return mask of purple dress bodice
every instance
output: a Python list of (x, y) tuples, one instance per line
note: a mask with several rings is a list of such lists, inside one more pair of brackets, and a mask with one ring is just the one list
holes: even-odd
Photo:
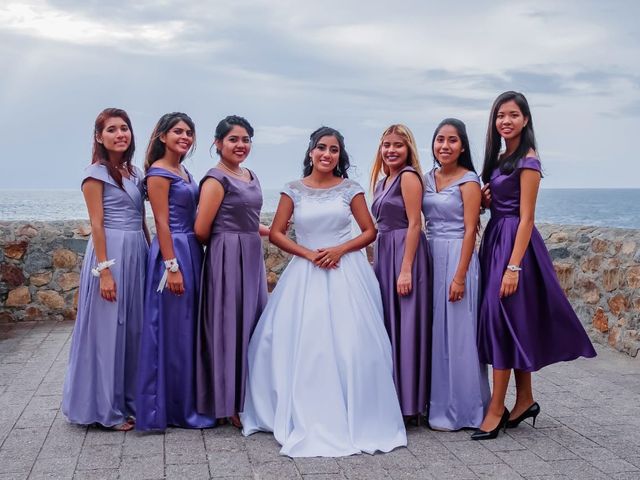
[(426, 232), (428, 238), (459, 239), (464, 238), (464, 211), (460, 185), (467, 182), (481, 183), (478, 177), (474, 172), (469, 171), (460, 178), (438, 192), (435, 177), (435, 168), (425, 176), (425, 190), (423, 198), (422, 210), (427, 221)]
[(258, 232), (260, 217), (260, 212), (263, 202), (261, 187), (256, 175), (250, 171), (252, 179), (247, 182), (234, 177), (217, 168), (211, 168), (202, 180), (201, 184), (209, 178), (214, 178), (222, 184), (225, 194), (212, 226), (212, 234), (224, 232)]
[(411, 171), (417, 173), (412, 167), (408, 166), (403, 168), (399, 174), (385, 187), (386, 178), (379, 181), (374, 190), (374, 199), (371, 208), (373, 214), (376, 219), (378, 231), (382, 233), (398, 229), (406, 229), (408, 226), (408, 220), (402, 195), (400, 179), (404, 171)]
[(521, 192), (520, 181), (520, 177), (517, 173), (517, 169), (532, 169), (541, 172), (541, 163), (537, 158), (529, 157), (525, 157), (519, 161), (515, 172), (508, 174), (503, 174), (497, 167), (491, 175), (490, 185), (491, 191), (491, 204), (490, 209), (492, 218), (513, 217), (520, 217), (520, 196)]
[(180, 176), (163, 168), (157, 167), (151, 167), (147, 172), (145, 180), (151, 176), (159, 176), (171, 180), (169, 195), (169, 228), (172, 233), (188, 233), (193, 232), (195, 218), (198, 202), (199, 189), (193, 178), (189, 172), (185, 170), (189, 178), (188, 182)]
[(105, 228), (130, 231), (141, 230), (143, 223), (143, 174), (138, 168), (134, 166), (134, 174), (129, 178), (122, 177), (124, 191), (109, 174), (105, 166), (98, 164), (92, 164), (85, 168), (84, 181), (92, 178), (103, 182), (103, 220)]

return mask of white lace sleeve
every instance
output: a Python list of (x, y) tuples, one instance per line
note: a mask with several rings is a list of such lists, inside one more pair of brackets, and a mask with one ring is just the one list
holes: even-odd
[(345, 188), (343, 192), (345, 201), (350, 204), (355, 196), (359, 194), (364, 194), (365, 192), (360, 184), (350, 179), (345, 179)]
[(298, 185), (299, 181), (294, 181), (288, 183), (282, 188), (280, 193), (284, 194), (291, 198), (294, 204), (297, 204), (300, 197), (300, 189)]

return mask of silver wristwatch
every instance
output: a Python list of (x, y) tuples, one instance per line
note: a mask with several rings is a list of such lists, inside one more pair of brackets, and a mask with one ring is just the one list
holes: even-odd
[(516, 265), (510, 264), (512, 265), (507, 265), (507, 269), (513, 272), (518, 272), (522, 270), (522, 268)]

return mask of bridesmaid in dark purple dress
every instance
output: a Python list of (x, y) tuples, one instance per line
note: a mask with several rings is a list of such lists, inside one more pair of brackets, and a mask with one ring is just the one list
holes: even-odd
[[(541, 165), (538, 159), (530, 109), (526, 99), (520, 92), (504, 92), (493, 103), (488, 129), (483, 172), (485, 204), (490, 202), (491, 218), (486, 227), (479, 254), (482, 274), (482, 300), (479, 317), (478, 338), (478, 351), (481, 362), (493, 365), (493, 391), (489, 409), (481, 426), (471, 437), (475, 440), (495, 438), (501, 427), (514, 428), (525, 418), (533, 418), (533, 423), (541, 408), (534, 400), (530, 374), (547, 365), (561, 361), (572, 360), (580, 356), (593, 358), (596, 354), (584, 329), (568, 301), (558, 281), (553, 265), (542, 238), (534, 224), (535, 205), (541, 176)], [(512, 368), (516, 379), (516, 401), (510, 413), (503, 404)], [(500, 155), (501, 137), (507, 149)]]
[(229, 116), (222, 120), (216, 128), (214, 145), (219, 156), (219, 163), (207, 172), (201, 183), (201, 194), (194, 232), (200, 241), (207, 244), (202, 276), (196, 353), (197, 405), (199, 412), (220, 419), (228, 418), (237, 427), (241, 427), (238, 415), (243, 406), (247, 369), (247, 349), (250, 338), (267, 300), (266, 276), (260, 235), (269, 235), (269, 229), (259, 224), (262, 199), (260, 183), (253, 172), (240, 166), (249, 154), (254, 130), (246, 119), (236, 116)]
[(190, 151), (195, 138), (195, 125), (185, 113), (170, 113), (161, 117), (152, 134), (145, 161), (147, 193), (154, 213), (157, 235), (152, 242), (148, 259), (144, 316), (141, 340), (136, 401), (137, 407), (136, 428), (140, 430), (164, 430), (168, 425), (186, 428), (201, 428), (215, 426), (215, 419), (197, 414), (195, 400), (195, 368), (194, 361), (195, 333), (200, 274), (202, 263), (202, 248), (194, 234), (193, 229), (198, 199), (198, 185), (182, 165), (182, 161)]
[[(404, 417), (413, 417), (425, 413), (429, 397), (430, 380), (431, 312), (428, 255), (428, 244), (422, 228), (421, 214), (423, 190), (422, 177), (415, 140), (410, 130), (405, 125), (392, 125), (383, 133), (372, 171), (371, 184), (374, 191), (372, 210), (377, 222), (378, 235), (374, 252), (374, 269), (380, 285), (383, 303), (385, 325), (391, 341), (394, 365), (394, 379)], [(386, 174), (384, 178), (379, 180), (380, 173)]]

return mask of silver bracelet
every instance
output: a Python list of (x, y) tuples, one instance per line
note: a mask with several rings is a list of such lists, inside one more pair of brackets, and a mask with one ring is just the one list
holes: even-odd
[(513, 272), (518, 272), (522, 270), (522, 268), (516, 265), (511, 264), (506, 266), (507, 270), (509, 270)]

